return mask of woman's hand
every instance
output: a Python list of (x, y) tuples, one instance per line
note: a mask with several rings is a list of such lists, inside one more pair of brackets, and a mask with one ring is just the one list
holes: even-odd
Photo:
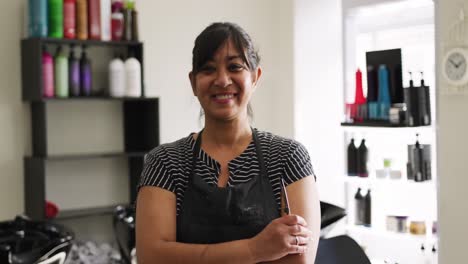
[(307, 246), (312, 236), (311, 232), (307, 227), (306, 221), (301, 217), (297, 215), (287, 215), (276, 219), (266, 226), (264, 230), (254, 237), (248, 240), (248, 244), (250, 251), (255, 262), (261, 262), (277, 260), (289, 254), (301, 254), (307, 252)]

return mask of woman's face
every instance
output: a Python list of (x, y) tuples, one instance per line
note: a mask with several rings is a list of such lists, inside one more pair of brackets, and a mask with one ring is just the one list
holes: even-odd
[(255, 89), (257, 81), (261, 74), (261, 69), (259, 68), (250, 71), (246, 63), (242, 60), (241, 53), (237, 50), (229, 39), (215, 53), (213, 59), (207, 62), (196, 75), (189, 74), (190, 79), (194, 95), (197, 96), (204, 111), (206, 119), (224, 120), (226, 121), (247, 117), (247, 106)]

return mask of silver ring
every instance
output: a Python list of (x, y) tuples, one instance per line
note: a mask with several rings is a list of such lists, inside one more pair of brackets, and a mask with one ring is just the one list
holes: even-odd
[(295, 236), (293, 237), (295, 237), (296, 245), (299, 246), (299, 240), (297, 235)]

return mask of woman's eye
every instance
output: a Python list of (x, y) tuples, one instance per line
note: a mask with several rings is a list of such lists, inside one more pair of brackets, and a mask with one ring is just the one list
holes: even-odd
[(245, 67), (243, 65), (239, 64), (230, 64), (229, 66), (229, 70), (232, 71), (240, 71), (244, 69)]
[(202, 67), (201, 70), (203, 72), (208, 73), (213, 72), (217, 69), (214, 66), (206, 65)]

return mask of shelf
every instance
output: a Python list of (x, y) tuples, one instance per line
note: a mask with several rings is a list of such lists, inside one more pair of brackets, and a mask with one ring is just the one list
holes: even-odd
[(93, 216), (105, 215), (109, 215), (113, 213), (118, 204), (110, 206), (95, 207), (89, 208), (75, 209), (65, 210), (59, 211), (58, 215), (54, 219), (61, 220), (86, 217)]
[(438, 240), (437, 236), (431, 233), (423, 235), (416, 235), (409, 233), (402, 233), (392, 232), (371, 227), (360, 226), (350, 225), (346, 225), (346, 229), (350, 234), (363, 235), (368, 236), (381, 237), (386, 239), (399, 240), (410, 240), (423, 242), (426, 241), (434, 242)]
[(108, 158), (125, 157), (129, 158), (134, 157), (142, 157), (147, 153), (145, 152), (117, 152), (113, 153), (105, 153), (73, 154), (58, 155), (40, 156), (29, 156), (25, 158), (30, 159), (40, 159), (52, 161), (69, 160), (75, 160), (103, 158)]
[(356, 122), (358, 123), (350, 122), (343, 122), (342, 121), (341, 126), (361, 127), (376, 127), (395, 128), (415, 128), (426, 127), (430, 127), (430, 125), (422, 126), (410, 126), (398, 124), (393, 124), (386, 121), (365, 121), (363, 122)]
[(379, 184), (397, 184), (418, 185), (425, 185), (432, 184), (434, 180), (430, 180), (421, 182), (417, 182), (412, 180), (408, 180), (405, 175), (401, 176), (403, 177), (399, 179), (383, 178), (376, 178), (373, 176), (365, 177), (353, 176), (349, 176), (345, 175), (345, 179), (344, 181), (349, 183), (366, 184), (372, 183)]
[[(126, 54), (132, 54), (141, 63), (141, 94), (145, 96), (143, 44), (144, 43), (136, 41), (111, 41), (89, 40), (63, 39), (47, 38), (26, 38), (21, 40), (21, 72), (22, 100), (32, 102), (45, 100), (43, 98), (44, 91), (42, 75), (42, 56), (43, 48), (48, 45), (85, 45), (93, 47), (115, 48), (119, 48), (121, 53)], [(93, 55), (97, 55), (102, 51), (96, 51), (96, 53), (90, 53), (91, 60), (100, 60), (100, 58), (94, 58)], [(93, 67), (92, 72), (99, 69)], [(100, 88), (104, 88), (102, 87), (94, 87), (91, 89)], [(55, 100), (64, 100), (62, 99), (54, 99)]]
[(383, 190), (385, 193), (398, 191), (400, 192), (404, 192), (423, 191), (421, 190), (428, 191), (435, 190), (436, 186), (434, 179), (429, 181), (417, 182), (411, 180), (407, 180), (405, 175), (400, 179), (394, 179), (386, 178), (382, 179), (373, 177), (371, 178), (364, 178), (356, 176), (344, 176), (344, 182), (350, 187), (355, 187), (368, 188), (372, 189), (375, 188), (379, 190)]
[(158, 97), (120, 97), (98, 96), (83, 96), (81, 97), (71, 97), (61, 98), (57, 97), (47, 98), (40, 98), (26, 99), (26, 98), (22, 101), (31, 102), (56, 102), (77, 101), (154, 101), (158, 100)]
[(142, 42), (136, 41), (113, 41), (91, 40), (80, 40), (76, 39), (52, 38), (27, 38), (22, 40), (32, 41), (36, 41), (41, 42), (48, 44), (67, 45), (75, 44), (73, 45), (102, 46), (135, 46), (142, 45)]

